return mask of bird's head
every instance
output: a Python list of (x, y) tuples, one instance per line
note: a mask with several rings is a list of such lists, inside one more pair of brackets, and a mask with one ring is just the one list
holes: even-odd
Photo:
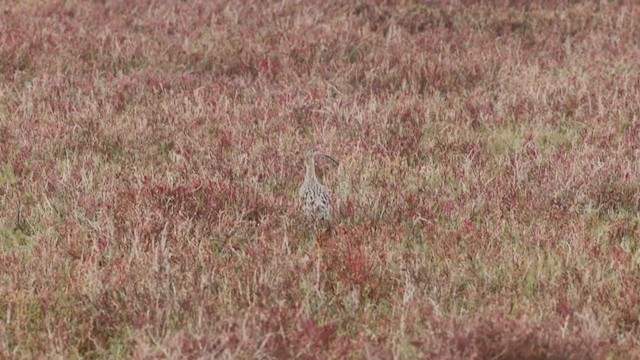
[(305, 154), (305, 159), (308, 164), (312, 164), (315, 158), (315, 157), (320, 156), (324, 157), (328, 159), (334, 163), (337, 167), (340, 163), (333, 157), (325, 152), (312, 149), (307, 149), (306, 153)]

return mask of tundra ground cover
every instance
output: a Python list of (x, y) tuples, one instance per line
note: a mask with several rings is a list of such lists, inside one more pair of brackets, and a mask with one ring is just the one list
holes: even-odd
[[(640, 7), (633, 1), (602, 2), (240, 1), (28, 1), (3, 2), (0, 20), (0, 357), (176, 358), (347, 357), (470, 359), (640, 357), (640, 172), (639, 168), (640, 94)], [(338, 169), (319, 163), (319, 171), (337, 202), (336, 222), (329, 233), (306, 226), (295, 201), (303, 173), (301, 149), (321, 148), (341, 160)]]

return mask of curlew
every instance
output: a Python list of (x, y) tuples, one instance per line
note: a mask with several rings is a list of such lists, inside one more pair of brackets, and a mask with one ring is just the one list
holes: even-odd
[(317, 179), (315, 171), (315, 156), (321, 156), (325, 157), (338, 165), (338, 161), (331, 156), (323, 152), (317, 151), (308, 151), (305, 156), (306, 170), (304, 181), (299, 190), (299, 196), (301, 199), (303, 212), (309, 217), (313, 219), (327, 221), (331, 219), (331, 214), (332, 206), (329, 192)]

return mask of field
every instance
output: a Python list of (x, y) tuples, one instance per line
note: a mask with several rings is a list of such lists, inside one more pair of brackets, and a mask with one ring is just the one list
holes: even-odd
[[(640, 359), (640, 4), (634, 1), (239, 1), (11, 0), (2, 2), (0, 26), (0, 358), (417, 358), (440, 359)], [(310, 224), (300, 211), (297, 194), (304, 176), (304, 152), (310, 148), (324, 150), (341, 161), (338, 167), (319, 160), (317, 172), (336, 202), (332, 225)]]

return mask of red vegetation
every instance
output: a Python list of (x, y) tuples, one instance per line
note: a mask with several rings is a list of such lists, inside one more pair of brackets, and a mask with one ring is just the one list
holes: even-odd
[[(639, 7), (637, 2), (480, 1), (123, 1), (26, 1), (5, 2), (0, 13), (0, 342), (0, 358), (310, 358), (549, 359), (640, 358), (640, 144)], [(310, 146), (326, 150), (341, 160), (338, 169), (318, 163), (318, 173), (333, 195), (336, 219), (327, 229), (305, 223), (295, 199), (304, 173), (301, 153)]]

